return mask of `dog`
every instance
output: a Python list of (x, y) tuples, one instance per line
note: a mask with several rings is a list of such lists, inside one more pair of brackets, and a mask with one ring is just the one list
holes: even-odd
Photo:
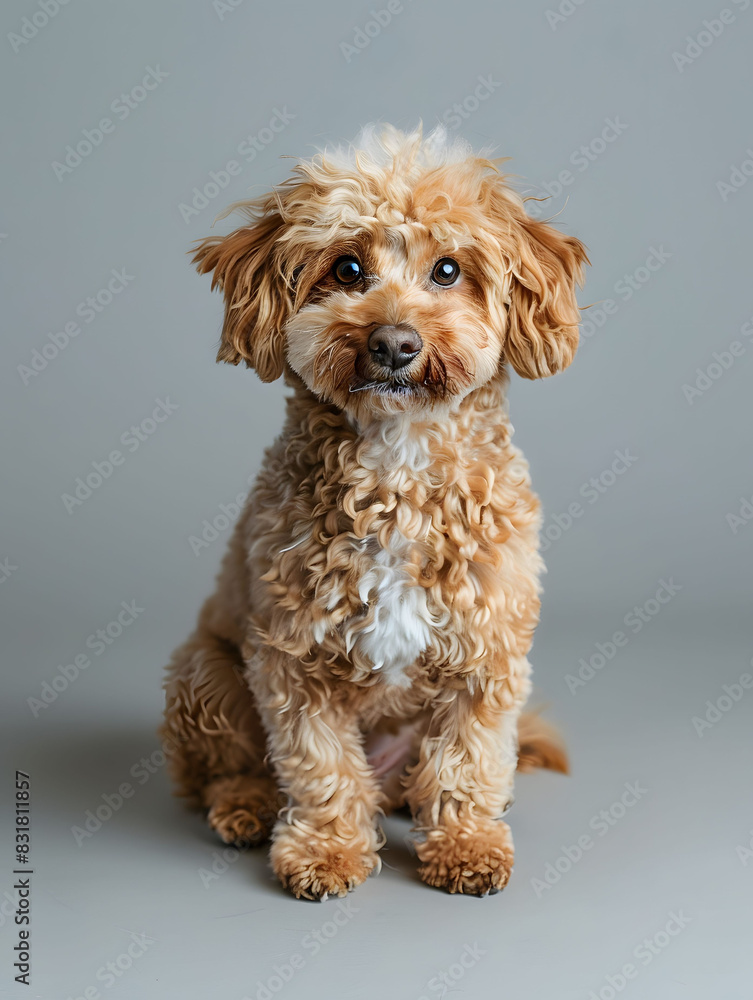
[(505, 887), (514, 862), (510, 828), (501, 818), (512, 802), (515, 771), (541, 766), (567, 772), (567, 757), (555, 734), (537, 717), (520, 714), (531, 688), (529, 651), (540, 608), (539, 503), (531, 488), (527, 463), (512, 441), (506, 399), (509, 367), (527, 380), (552, 375), (568, 366), (576, 352), (580, 314), (575, 295), (588, 260), (584, 244), (531, 216), (496, 162), (438, 128), (428, 135), (381, 125), (366, 128), (353, 144), (326, 149), (296, 165), (290, 177), (267, 196), (237, 204), (245, 223), (229, 234), (200, 240), (193, 260), (223, 293), (226, 306), (217, 360), (251, 367), (265, 383), (283, 378), (290, 391), (283, 433), (269, 449), (193, 635), (174, 654), (167, 676), (163, 736), (178, 792), (207, 813), (209, 823), (225, 842), (256, 844), (271, 839), (270, 860), (279, 881), (300, 899), (342, 896), (379, 869), (380, 815), (394, 808), (410, 808), (421, 879), (448, 892), (485, 895)]

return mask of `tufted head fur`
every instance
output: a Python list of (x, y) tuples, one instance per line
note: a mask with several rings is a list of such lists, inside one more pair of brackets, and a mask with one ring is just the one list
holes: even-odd
[[(569, 365), (577, 348), (579, 312), (574, 293), (588, 259), (582, 242), (526, 215), (523, 199), (510, 187), (494, 162), (438, 128), (424, 138), (420, 129), (408, 134), (386, 125), (366, 127), (352, 146), (325, 150), (295, 166), (292, 176), (267, 196), (235, 205), (248, 222), (227, 236), (212, 236), (199, 244), (194, 261), (224, 292), (226, 309), (218, 360), (253, 367), (265, 382), (295, 372), (318, 398), (334, 404), (361, 422), (382, 414), (419, 411), (440, 403), (456, 404), (471, 391), (500, 375), (506, 362), (525, 378), (549, 376)], [(404, 362), (398, 368), (377, 349), (381, 330), (408, 334), (405, 343), (392, 343)]]

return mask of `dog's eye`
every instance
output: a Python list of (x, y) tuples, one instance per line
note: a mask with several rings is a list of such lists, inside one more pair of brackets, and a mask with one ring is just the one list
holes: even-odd
[(333, 267), (332, 272), (335, 278), (340, 284), (347, 285), (352, 285), (363, 276), (361, 265), (356, 258), (349, 256), (343, 256), (336, 261)]
[(460, 275), (460, 268), (457, 262), (453, 258), (446, 257), (440, 259), (434, 266), (431, 277), (433, 282), (441, 286), (448, 286), (454, 284)]

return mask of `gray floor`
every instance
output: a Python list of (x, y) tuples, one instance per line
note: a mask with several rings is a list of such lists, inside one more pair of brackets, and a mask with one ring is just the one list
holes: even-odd
[[(749, 945), (753, 859), (744, 852), (751, 842), (750, 755), (741, 756), (753, 714), (753, 691), (748, 691), (699, 736), (693, 724), (741, 675), (750, 671), (750, 643), (734, 641), (728, 622), (691, 622), (668, 607), (573, 696), (564, 679), (604, 629), (600, 623), (541, 626), (536, 645), (540, 698), (568, 736), (573, 772), (568, 778), (546, 774), (522, 776), (510, 818), (518, 846), (513, 881), (503, 893), (482, 900), (449, 896), (424, 886), (416, 877), (405, 818), (389, 819), (383, 871), (353, 893), (346, 904), (297, 902), (274, 882), (263, 851), (228, 855), (201, 821), (171, 797), (155, 738), (157, 681), (135, 693), (127, 681), (129, 666), (154, 652), (134, 636), (112, 647), (98, 674), (79, 679), (35, 720), (19, 718), (3, 774), (16, 767), (31, 773), (33, 788), (33, 987), (10, 989), (10, 997), (235, 998), (366, 997), (503, 996), (560, 1000), (628, 995), (654, 1000), (717, 998), (749, 1000), (753, 969)], [(72, 833), (126, 781), (134, 792), (90, 837)], [(7, 965), (15, 928), (6, 918), (0, 931)], [(154, 648), (168, 637), (151, 635)]]

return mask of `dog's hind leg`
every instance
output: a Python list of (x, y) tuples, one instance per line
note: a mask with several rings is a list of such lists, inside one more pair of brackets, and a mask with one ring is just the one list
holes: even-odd
[(267, 839), (283, 802), (274, 779), (265, 762), (266, 740), (251, 692), (246, 684), (240, 651), (234, 643), (221, 637), (208, 626), (213, 617), (207, 606), (194, 635), (174, 653), (166, 681), (166, 709), (161, 734), (171, 774), (177, 785), (177, 794), (185, 796), (193, 806), (207, 810), (209, 823), (226, 842), (260, 843)]

